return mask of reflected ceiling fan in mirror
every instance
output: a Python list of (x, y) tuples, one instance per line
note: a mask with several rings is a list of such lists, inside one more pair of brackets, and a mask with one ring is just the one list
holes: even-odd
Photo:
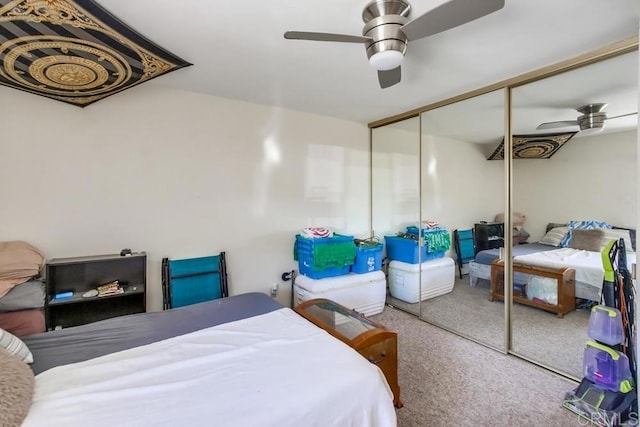
[(406, 52), (408, 42), (436, 34), (470, 22), (504, 8), (505, 0), (451, 0), (412, 20), (408, 18), (411, 8), (410, 4), (404, 0), (372, 0), (363, 8), (362, 17), (365, 24), (361, 36), (315, 32), (288, 31), (283, 34), (286, 39), (356, 43), (363, 43), (371, 66), (378, 70), (378, 77), (381, 88), (386, 88), (401, 82), (401, 70), (400, 65)]
[(575, 120), (549, 122), (538, 125), (536, 129), (541, 130), (560, 128), (575, 126), (579, 126), (580, 131), (587, 131), (585, 130), (598, 131), (604, 129), (606, 121), (638, 114), (637, 112), (632, 112), (612, 117), (608, 117), (606, 112), (603, 110), (607, 107), (607, 103), (593, 103), (575, 109), (582, 114)]

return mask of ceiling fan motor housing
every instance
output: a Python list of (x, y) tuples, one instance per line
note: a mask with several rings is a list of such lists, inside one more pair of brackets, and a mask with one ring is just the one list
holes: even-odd
[(592, 129), (603, 129), (608, 115), (603, 111), (607, 104), (605, 103), (598, 103), (596, 104), (589, 104), (577, 109), (582, 115), (577, 118), (578, 124), (581, 131)]
[(407, 38), (401, 30), (401, 27), (409, 21), (408, 16), (410, 12), (410, 5), (406, 1), (400, 0), (373, 0), (366, 5), (363, 11), (362, 17), (365, 24), (362, 33), (363, 36), (369, 37), (373, 40), (365, 44), (367, 55), (369, 59), (376, 53), (388, 50), (392, 50), (400, 52), (404, 55), (406, 51), (407, 43)]

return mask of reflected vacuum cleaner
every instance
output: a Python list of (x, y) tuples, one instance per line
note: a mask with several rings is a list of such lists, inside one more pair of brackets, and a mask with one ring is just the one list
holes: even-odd
[(583, 358), (583, 366), (584, 378), (578, 387), (565, 395), (563, 406), (594, 425), (605, 427), (611, 427), (623, 425), (638, 425), (637, 391), (634, 383), (635, 373), (635, 363), (633, 349), (635, 338), (633, 319), (634, 290), (630, 275), (626, 267), (624, 240), (618, 241), (612, 240), (603, 251), (603, 264), (605, 268), (605, 281), (603, 285), (603, 296), (604, 304), (592, 307), (588, 329), (588, 334), (591, 339), (586, 342)]

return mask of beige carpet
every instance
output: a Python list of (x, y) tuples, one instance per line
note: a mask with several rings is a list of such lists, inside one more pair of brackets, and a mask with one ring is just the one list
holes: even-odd
[[(535, 308), (515, 303), (512, 311), (513, 325), (512, 332), (513, 350), (526, 357), (553, 368), (575, 379), (582, 378), (582, 359), (585, 343), (588, 339), (587, 330), (589, 315), (589, 310), (578, 310), (559, 318), (554, 314)], [(406, 311), (416, 314), (421, 310), (423, 319), (497, 348), (504, 348), (504, 305), (501, 301), (488, 301), (488, 282), (480, 283), (478, 287), (470, 287), (467, 275), (461, 279), (457, 278), (452, 292), (423, 302), (419, 308), (417, 304), (408, 304), (390, 297), (388, 301), (394, 306)]]
[(370, 318), (399, 333), (399, 380), (404, 407), (397, 410), (399, 427), (484, 426), (580, 426), (578, 417), (561, 406), (565, 392), (572, 390), (576, 384), (515, 357), (505, 355), (431, 325), (410, 314), (387, 306), (384, 312)]

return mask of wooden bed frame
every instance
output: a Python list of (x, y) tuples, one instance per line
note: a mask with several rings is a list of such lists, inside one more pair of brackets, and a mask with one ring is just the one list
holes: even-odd
[[(536, 267), (518, 263), (513, 263), (513, 271), (521, 273), (528, 274), (550, 278), (556, 280), (558, 284), (557, 289), (557, 304), (555, 305), (535, 301), (527, 299), (526, 296), (518, 294), (514, 290), (513, 301), (519, 303), (555, 313), (561, 318), (566, 314), (575, 310), (575, 270), (572, 268), (557, 268), (557, 269), (541, 267)], [(491, 263), (491, 285), (489, 295), (489, 300), (491, 301), (504, 299), (504, 264), (502, 260), (498, 259)]]

